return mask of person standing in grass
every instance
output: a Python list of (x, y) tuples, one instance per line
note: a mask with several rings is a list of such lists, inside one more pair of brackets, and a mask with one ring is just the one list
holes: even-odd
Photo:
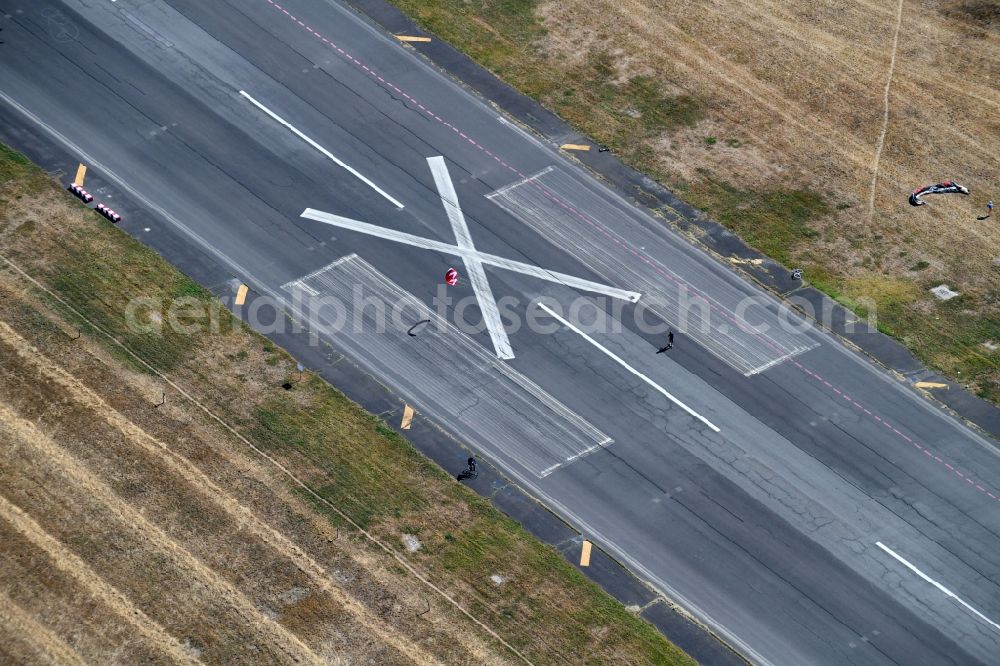
[(987, 210), (987, 214), (983, 216), (978, 217), (977, 220), (984, 220), (990, 218), (993, 210), (994, 202), (991, 200), (989, 200), (986, 205)]

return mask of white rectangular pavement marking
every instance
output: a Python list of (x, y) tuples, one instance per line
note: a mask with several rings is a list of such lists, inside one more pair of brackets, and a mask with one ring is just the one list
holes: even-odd
[(746, 376), (760, 373), (793, 356), (814, 347), (817, 343), (781, 320), (766, 303), (728, 281), (715, 266), (695, 260), (662, 235), (644, 227), (624, 202), (616, 203), (597, 188), (588, 186), (563, 169), (550, 167), (489, 193), (486, 197), (604, 279), (609, 285), (626, 286), (643, 294), (643, 306)]
[(928, 576), (908, 561), (880, 542), (876, 542), (876, 545), (921, 578), (935, 587), (947, 596), (953, 599), (971, 612), (979, 618), (992, 626), (996, 629), (1000, 630), (1000, 625), (994, 622), (942, 585)]
[(369, 179), (339, 159), (319, 144), (244, 91), (240, 89), (239, 94), (280, 124), (284, 126), (301, 139), (332, 161), (352, 174), (370, 187), (398, 208), (403, 209), (404, 205), (379, 187)]
[(676, 404), (689, 414), (706, 425), (715, 432), (721, 432), (719, 428), (643, 374), (636, 370), (622, 359), (565, 319), (557, 314), (543, 303), (539, 303), (538, 306), (565, 326), (571, 329), (634, 375)]
[[(542, 478), (611, 444), (612, 439), (462, 331), (358, 256), (353, 254), (285, 285), (285, 289), (295, 294), (318, 294), (320, 298), (313, 307), (309, 297), (296, 301), (305, 318), (317, 324), (343, 350), (406, 398), (408, 403), (480, 452)], [(430, 320), (415, 337), (406, 334), (412, 324), (425, 319)]]

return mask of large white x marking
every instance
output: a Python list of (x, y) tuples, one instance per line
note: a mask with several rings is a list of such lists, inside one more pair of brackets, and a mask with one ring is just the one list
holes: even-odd
[(445, 243), (308, 208), (302, 213), (302, 217), (357, 232), (417, 247), (459, 256), (463, 258), (486, 325), (498, 357), (507, 360), (514, 358), (512, 350), (484, 270), (482, 265), (490, 265), (586, 291), (602, 294), (635, 303), (642, 294), (609, 286), (479, 251), (475, 248), (444, 159), (440, 156), (428, 158), (430, 168), (457, 241), (456, 245)]

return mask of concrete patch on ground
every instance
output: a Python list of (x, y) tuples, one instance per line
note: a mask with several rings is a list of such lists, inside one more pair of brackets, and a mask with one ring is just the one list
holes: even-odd
[(402, 541), (408, 552), (416, 552), (423, 546), (415, 535), (403, 533), (401, 537)]
[(947, 285), (943, 284), (929, 290), (930, 292), (936, 296), (939, 300), (945, 301), (949, 300), (959, 295), (959, 292), (953, 291)]

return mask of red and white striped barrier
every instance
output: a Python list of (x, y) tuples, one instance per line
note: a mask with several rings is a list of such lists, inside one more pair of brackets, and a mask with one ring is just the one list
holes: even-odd
[(85, 190), (79, 185), (73, 182), (68, 188), (69, 191), (82, 200), (86, 203), (93, 201), (93, 196)]
[(96, 206), (96, 210), (105, 217), (114, 223), (117, 223), (121, 221), (122, 217), (103, 203), (100, 203)]

